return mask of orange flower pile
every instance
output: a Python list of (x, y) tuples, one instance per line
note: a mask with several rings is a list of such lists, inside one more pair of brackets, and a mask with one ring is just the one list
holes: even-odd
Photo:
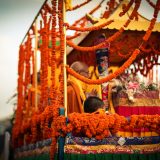
[(110, 136), (110, 132), (115, 133), (123, 126), (125, 125), (127, 121), (126, 120), (123, 116), (120, 116), (116, 114), (111, 115), (107, 115), (104, 113), (91, 113), (93, 114), (85, 113), (82, 114), (78, 113), (73, 113), (69, 115), (68, 118), (69, 123), (67, 125), (66, 122), (66, 118), (63, 116), (58, 117), (56, 124), (58, 130), (62, 132), (62, 135), (66, 135), (67, 133), (71, 132), (75, 135), (81, 136), (85, 136), (90, 137), (88, 138), (94, 137), (97, 139), (102, 139), (106, 137)]
[(150, 131), (154, 131), (158, 133), (159, 135), (160, 133), (160, 116), (158, 115), (133, 115), (129, 118), (131, 118), (129, 124), (123, 127), (124, 129), (125, 130), (130, 131), (134, 131), (134, 129), (141, 129), (146, 128)]

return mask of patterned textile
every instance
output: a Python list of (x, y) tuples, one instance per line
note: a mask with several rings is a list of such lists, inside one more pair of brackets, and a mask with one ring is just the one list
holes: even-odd
[[(144, 91), (141, 93), (136, 93), (134, 94), (134, 98), (144, 98), (147, 99), (145, 98), (155, 99), (159, 99), (159, 91), (157, 90), (155, 91)], [(122, 91), (118, 93), (117, 98), (127, 98), (128, 97), (126, 93)]]
[(128, 100), (128, 98), (119, 98), (116, 105), (114, 106), (127, 106), (132, 107), (136, 106), (136, 107), (140, 106), (139, 107), (143, 106), (150, 107), (159, 107), (160, 109), (160, 99), (151, 99), (147, 98), (149, 99), (145, 98), (134, 98), (135, 102), (133, 103)]
[(65, 145), (64, 149), (66, 150), (64, 152), (68, 154), (94, 154), (111, 153), (121, 153), (132, 154), (136, 153), (143, 154), (154, 153), (158, 152), (159, 154), (160, 148), (160, 144), (140, 145), (128, 145), (123, 146), (109, 145), (105, 145), (89, 146), (79, 145), (75, 144), (77, 145)]
[(42, 147), (49, 146), (51, 144), (52, 140), (50, 139), (45, 139), (47, 140), (39, 141), (34, 144), (25, 145), (19, 148), (15, 149), (15, 152), (21, 152), (25, 151), (32, 150), (39, 148), (44, 148)]
[(86, 146), (105, 145), (107, 144), (112, 145), (121, 145), (120, 141), (123, 140), (124, 142), (123, 146), (124, 145), (137, 145), (152, 144), (156, 144), (160, 143), (160, 136), (146, 137), (130, 137), (126, 138), (118, 137), (111, 137), (105, 138), (101, 140), (97, 140), (94, 138), (81, 137), (67, 136), (66, 139), (66, 145), (68, 144), (72, 145), (70, 144), (76, 144)]

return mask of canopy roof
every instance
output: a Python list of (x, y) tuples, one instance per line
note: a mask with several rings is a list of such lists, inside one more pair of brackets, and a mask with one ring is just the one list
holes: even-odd
[[(97, 23), (94, 24), (94, 26), (98, 26), (110, 20), (115, 20), (109, 25), (108, 25), (102, 29), (114, 29), (119, 30), (125, 23), (129, 18), (129, 16), (132, 12), (133, 11), (133, 7), (130, 7), (129, 11), (124, 15), (121, 18), (119, 15), (120, 12), (122, 12), (122, 8), (123, 4), (127, 4), (129, 3), (128, 0), (124, 0), (124, 1), (119, 4), (119, 5), (110, 16), (108, 19), (104, 18), (102, 18), (98, 19)], [(150, 20), (149, 20), (145, 18), (139, 14), (138, 15), (138, 21), (134, 20), (131, 21), (127, 28), (123, 28), (126, 30), (135, 31), (146, 31), (148, 28), (150, 24)], [(73, 42), (78, 45), (79, 44), (86, 38), (89, 33), (90, 32), (82, 32), (80, 36), (79, 37), (74, 39)], [(156, 22), (154, 27), (152, 31), (153, 32), (160, 32), (160, 22)], [(74, 49), (68, 46), (67, 47), (67, 55)], [(89, 21), (88, 25), (91, 25)]]
[[(133, 11), (133, 7), (130, 7), (129, 11), (124, 15), (121, 18), (119, 15), (120, 12), (122, 12), (122, 8), (123, 4), (127, 4), (129, 3), (128, 0), (124, 0), (118, 7), (111, 15), (108, 19), (102, 18), (104, 19), (99, 19), (98, 23), (95, 24), (98, 25), (99, 25), (109, 20), (113, 19), (114, 21), (114, 22), (104, 28), (105, 29), (115, 29), (119, 30), (125, 23), (129, 18), (129, 16), (132, 12)], [(129, 30), (146, 31), (148, 29), (150, 22), (151, 21), (145, 18), (139, 14), (138, 15), (138, 21), (133, 20), (133, 22), (132, 20), (126, 29), (125, 27), (125, 30)], [(160, 22), (156, 22), (158, 23), (155, 23), (154, 29), (151, 31), (155, 32), (156, 31), (160, 32)]]

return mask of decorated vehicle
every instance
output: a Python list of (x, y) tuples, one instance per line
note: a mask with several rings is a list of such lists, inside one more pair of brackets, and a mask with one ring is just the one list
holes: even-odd
[[(96, 2), (97, 6), (95, 6), (83, 16), (72, 24), (66, 21), (67, 14), (73, 15), (75, 11), (82, 8), (86, 5), (90, 5), (91, 0), (84, 1), (73, 6), (70, 0), (50, 0), (45, 1), (19, 47), (18, 78), (18, 102), (12, 136), (12, 143), (14, 151), (14, 159), (18, 160), (43, 159), (41, 160), (54, 159), (64, 160), (83, 159), (91, 159), (122, 160), (127, 159), (156, 160), (160, 159), (160, 97), (159, 93), (160, 81), (160, 70), (159, 66), (160, 62), (160, 45), (159, 41), (160, 31), (160, 23), (156, 22), (160, 6), (160, 0), (157, 0), (155, 4), (150, 1), (145, 1), (154, 9), (153, 18), (148, 21), (137, 12), (141, 4), (141, 0), (119, 1), (113, 0)], [(78, 112), (68, 113), (68, 102), (78, 94), (80, 98), (80, 103), (96, 90), (95, 94), (104, 101), (105, 110), (101, 110), (91, 113), (85, 113), (82, 108)], [(76, 72), (72, 64), (76, 61), (84, 62), (90, 69), (86, 72), (82, 70)], [(75, 89), (76, 94), (70, 95), (67, 94), (67, 79), (74, 82), (78, 89)], [(93, 17), (96, 12), (103, 12), (99, 9), (106, 5), (104, 12), (97, 18)], [(70, 30), (74, 31), (73, 35), (67, 35)]]

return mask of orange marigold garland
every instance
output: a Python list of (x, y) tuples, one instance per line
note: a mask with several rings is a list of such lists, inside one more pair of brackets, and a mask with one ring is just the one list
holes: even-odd
[(97, 139), (102, 139), (106, 137), (111, 136), (110, 134), (110, 130), (113, 134), (115, 133), (128, 122), (127, 121), (125, 118), (125, 117), (117, 115), (118, 114), (108, 115), (104, 114), (106, 113), (90, 113), (92, 114), (86, 113), (81, 114), (79, 113), (73, 113), (68, 115), (68, 123), (66, 126), (66, 118), (63, 116), (58, 117), (56, 122), (56, 126), (59, 131), (62, 131), (62, 135), (66, 135), (67, 133), (72, 132), (72, 134), (76, 136), (76, 135), (81, 136), (85, 136), (90, 137), (88, 138), (94, 137)]
[(122, 28), (112, 36), (107, 39), (103, 42), (100, 43), (100, 44), (90, 47), (83, 47), (76, 45), (72, 42), (67, 40), (67, 46), (68, 44), (71, 48), (72, 47), (77, 50), (85, 52), (93, 51), (101, 48), (106, 45), (107, 42), (107, 44), (113, 41), (118, 37), (119, 37), (119, 35), (125, 30)]
[(57, 25), (56, 22), (57, 22), (56, 13), (57, 7), (56, 9), (57, 4), (57, 0), (52, 0), (52, 24), (51, 37), (52, 43), (51, 58), (51, 79), (52, 83), (51, 85), (50, 94), (49, 96), (51, 100), (51, 105), (55, 104), (54, 103), (55, 97), (56, 99), (55, 95), (56, 91), (55, 86), (56, 88), (56, 76), (55, 78), (56, 74), (55, 76), (56, 70), (56, 35), (57, 37), (56, 26)]
[(56, 99), (58, 97), (54, 96), (56, 95), (56, 85), (55, 81), (56, 77), (55, 78), (56, 74), (55, 75), (56, 71), (56, 34), (57, 36), (56, 31), (56, 27), (57, 23), (56, 25), (57, 20), (56, 16), (57, 8), (57, 0), (53, 0), (51, 1), (52, 5), (52, 29), (51, 33), (52, 39), (52, 47), (51, 64), (51, 77), (52, 83), (50, 93), (50, 97), (51, 101), (52, 111), (53, 117), (51, 127), (51, 134), (52, 142), (50, 150), (50, 158), (51, 160), (54, 159), (54, 155), (56, 151), (56, 146), (57, 140), (55, 127), (54, 122), (55, 119), (58, 115), (57, 104), (58, 106)]
[(148, 41), (149, 38), (151, 34), (155, 24), (156, 20), (156, 18), (152, 18), (150, 25), (143, 38), (144, 41)]
[(26, 43), (25, 56), (25, 73), (24, 88), (24, 98), (25, 96), (24, 101), (23, 108), (23, 112), (25, 112), (25, 118), (27, 117), (26, 112), (27, 107), (26, 105), (28, 104), (26, 103), (28, 99), (27, 100), (29, 87), (28, 85), (31, 83), (31, 74), (30, 67), (31, 69), (30, 61), (32, 54), (32, 48), (31, 37), (29, 33), (28, 36)]
[(125, 63), (117, 70), (115, 72), (104, 78), (96, 80), (92, 80), (84, 77), (74, 71), (67, 66), (66, 65), (67, 71), (68, 73), (80, 80), (88, 84), (101, 84), (105, 82), (107, 82), (114, 78), (115, 78), (122, 73), (131, 65), (136, 58), (137, 56), (140, 52), (140, 50), (138, 49), (136, 49)]
[(20, 45), (19, 50), (19, 55), (18, 70), (18, 86), (17, 90), (18, 94), (18, 101), (16, 113), (15, 122), (12, 132), (12, 143), (14, 147), (18, 147), (17, 144), (18, 135), (20, 131), (19, 131), (22, 121), (22, 110), (23, 112), (22, 108), (24, 99), (23, 96), (23, 82), (24, 66), (25, 57), (24, 50), (25, 46), (24, 45)]
[[(44, 23), (44, 27), (43, 28), (42, 27), (40, 31), (42, 39), (42, 44), (40, 48), (41, 54), (41, 77), (40, 75), (41, 83), (41, 94), (39, 108), (39, 109), (41, 113), (48, 104), (48, 72), (49, 56), (49, 50), (48, 46), (49, 42), (49, 23), (47, 23), (47, 12), (45, 9), (43, 14), (41, 11), (41, 15)], [(50, 18), (49, 21), (50, 23)]]
[[(103, 3), (104, 0), (102, 0), (98, 5), (89, 12), (89, 14), (92, 14), (100, 8), (102, 3)], [(79, 22), (86, 19), (86, 15), (84, 16), (78, 20), (74, 22), (73, 26), (77, 25)]]
[(65, 40), (64, 29), (63, 13), (63, 2), (62, 4), (59, 0), (58, 2), (58, 13), (59, 25), (60, 41), (60, 56), (61, 68), (61, 72), (59, 78), (60, 85), (59, 88), (59, 94), (58, 96), (59, 106), (63, 107), (64, 105), (64, 61), (63, 63), (64, 53), (65, 46), (64, 42), (65, 44), (64, 38)]
[(120, 17), (124, 15), (126, 14), (124, 13), (128, 13), (127, 12), (133, 4), (134, 2), (134, 0), (130, 0), (130, 1), (126, 6), (124, 3), (122, 9), (123, 11), (119, 13), (119, 15)]
[(149, 38), (151, 34), (157, 19), (158, 13), (160, 9), (160, 0), (157, 0), (156, 7), (155, 5), (154, 15), (152, 16), (154, 16), (151, 21), (150, 24), (150, 25), (143, 38), (144, 41), (147, 41)]
[(106, 26), (112, 23), (113, 22), (115, 22), (113, 20), (109, 20), (109, 21), (103, 23), (103, 24), (96, 26), (94, 26), (86, 28), (85, 27), (81, 28), (75, 26), (71, 26), (67, 23), (64, 25), (67, 26), (67, 29), (72, 30), (84, 32), (88, 31), (92, 31), (101, 29)]

